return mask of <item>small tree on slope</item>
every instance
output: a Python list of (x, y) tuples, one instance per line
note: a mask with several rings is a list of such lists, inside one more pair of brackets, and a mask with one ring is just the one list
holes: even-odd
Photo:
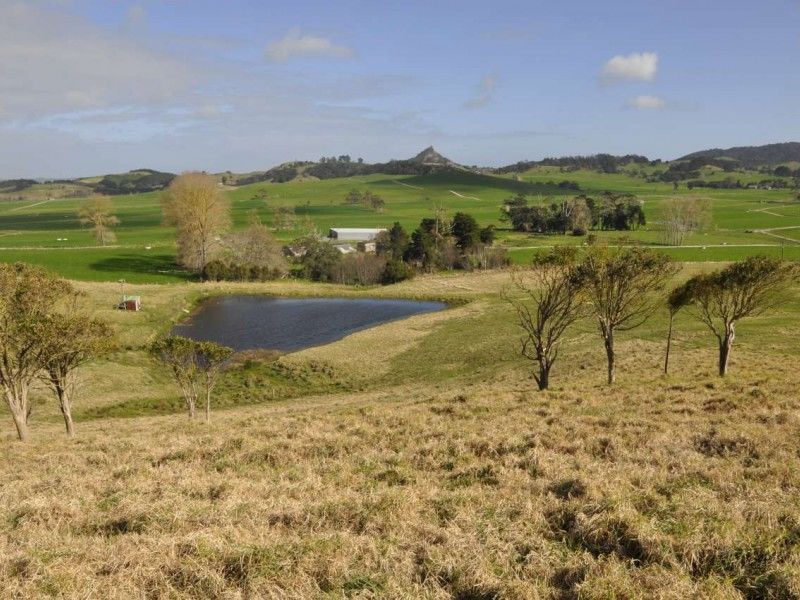
[(512, 272), (512, 282), (515, 288), (503, 295), (516, 311), (518, 322), (524, 333), (521, 346), (521, 354), (538, 365), (538, 371), (534, 374), (539, 390), (548, 390), (551, 369), (558, 357), (561, 342), (565, 331), (581, 317), (585, 305), (583, 291), (575, 276), (575, 253), (564, 249), (548, 255), (536, 256), (531, 271)]
[(607, 382), (614, 384), (616, 372), (615, 332), (631, 330), (643, 324), (660, 306), (659, 298), (655, 295), (677, 271), (677, 266), (665, 255), (646, 248), (628, 248), (613, 253), (607, 247), (597, 247), (591, 251), (577, 269), (577, 277), (585, 288), (604, 343), (607, 357)]
[(206, 422), (210, 422), (210, 408), (212, 392), (216, 384), (222, 368), (233, 353), (231, 348), (207, 341), (197, 341), (178, 336), (169, 336), (155, 341), (150, 348), (150, 352), (155, 358), (169, 367), (184, 399), (190, 420), (195, 418), (198, 400), (202, 398), (205, 405)]
[(56, 395), (68, 435), (74, 436), (74, 426), (71, 412), (71, 408), (78, 385), (78, 369), (91, 360), (107, 353), (113, 348), (114, 342), (113, 332), (106, 322), (91, 318), (80, 310), (73, 308), (66, 314), (53, 315), (45, 321), (45, 342), (42, 379), (46, 382)]
[(692, 284), (688, 281), (683, 284), (678, 286), (671, 291), (667, 298), (668, 318), (668, 327), (664, 367), (664, 375), (668, 373), (674, 321), (676, 314), (691, 302)]
[(709, 328), (717, 339), (719, 348), (718, 371), (721, 377), (728, 372), (730, 354), (736, 335), (736, 323), (743, 318), (757, 316), (774, 307), (783, 299), (783, 293), (792, 282), (798, 279), (798, 266), (772, 258), (756, 256), (732, 264), (716, 272), (698, 275), (686, 282), (691, 288), (691, 299), (695, 316)]
[(30, 386), (42, 369), (45, 362), (48, 334), (47, 323), (58, 305), (74, 292), (70, 284), (49, 274), (42, 269), (21, 263), (11, 264), (0, 264), (0, 385), (21, 441), (28, 440), (28, 422), (31, 412), (29, 397)]

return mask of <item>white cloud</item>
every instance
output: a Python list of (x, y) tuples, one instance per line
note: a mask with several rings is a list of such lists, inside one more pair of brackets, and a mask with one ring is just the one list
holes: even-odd
[(57, 10), (44, 10), (33, 4), (0, 2), (0, 103), (5, 109), (3, 120), (25, 120), (70, 111), (113, 106), (169, 102), (177, 96), (188, 92), (199, 81), (199, 75), (191, 65), (166, 54), (152, 50), (118, 32), (114, 35), (82, 19)]
[(628, 103), (629, 107), (642, 110), (655, 110), (664, 108), (666, 103), (662, 98), (651, 95), (641, 95), (631, 99)]
[(626, 81), (652, 81), (655, 77), (657, 71), (659, 58), (656, 52), (644, 52), (642, 53), (633, 53), (626, 56), (622, 55), (617, 55), (608, 60), (601, 71), (600, 78), (601, 82), (608, 84)]
[(464, 103), (462, 107), (469, 109), (476, 109), (483, 108), (490, 104), (493, 99), (493, 95), (497, 84), (497, 77), (492, 74), (488, 74), (483, 78), (479, 84), (475, 95)]
[(273, 62), (285, 62), (293, 58), (302, 57), (323, 57), (345, 59), (354, 57), (355, 53), (351, 48), (333, 42), (327, 38), (302, 33), (297, 29), (291, 29), (284, 37), (279, 40), (269, 43), (265, 52), (267, 59)]

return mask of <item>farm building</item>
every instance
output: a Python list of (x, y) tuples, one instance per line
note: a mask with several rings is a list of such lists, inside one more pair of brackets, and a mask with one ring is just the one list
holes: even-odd
[(123, 310), (134, 311), (139, 311), (141, 308), (141, 296), (123, 296), (121, 301), (116, 308)]
[(386, 229), (382, 228), (330, 228), (328, 237), (332, 240), (355, 242), (372, 242), (379, 233), (386, 231)]

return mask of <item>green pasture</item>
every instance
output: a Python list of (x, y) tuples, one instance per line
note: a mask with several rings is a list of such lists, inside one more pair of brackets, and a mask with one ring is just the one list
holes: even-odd
[[(498, 229), (498, 243), (510, 247), (514, 262), (525, 262), (535, 247), (585, 243), (585, 238), (557, 235), (528, 235), (510, 231), (500, 218), (502, 201), (518, 192), (528, 194), (531, 202), (549, 203), (555, 197), (583, 193), (596, 195), (605, 191), (635, 193), (644, 203), (648, 225), (640, 230), (627, 232), (592, 232), (612, 244), (641, 243), (661, 248), (662, 238), (659, 223), (662, 203), (667, 197), (692, 195), (711, 199), (714, 224), (706, 231), (688, 236), (683, 248), (663, 248), (673, 256), (686, 261), (729, 260), (760, 253), (800, 258), (800, 204), (793, 201), (792, 190), (724, 190), (673, 188), (672, 184), (652, 183), (626, 173), (602, 174), (587, 170), (564, 172), (557, 168), (540, 167), (520, 175), (498, 176), (462, 172), (419, 176), (373, 175), (339, 179), (297, 181), (281, 184), (258, 183), (226, 191), (231, 200), (234, 227), (243, 227), (251, 214), (257, 214), (268, 226), (272, 224), (274, 206), (294, 205), (298, 224), (293, 230), (275, 231), (278, 240), (289, 241), (312, 226), (324, 234), (331, 227), (389, 227), (395, 220), (411, 231), (421, 219), (442, 208), (450, 216), (459, 211), (471, 213), (482, 225), (494, 224)], [(82, 198), (0, 202), (0, 260), (34, 262), (70, 278), (92, 281), (112, 281), (122, 278), (141, 283), (185, 280), (188, 275), (175, 266), (173, 231), (163, 224), (158, 193), (112, 197), (115, 212), (122, 222), (116, 230), (117, 241), (112, 247), (99, 247), (88, 229), (82, 228), (76, 215)], [(383, 197), (387, 204), (382, 212), (342, 204), (346, 193), (352, 189), (369, 190)], [(557, 187), (563, 179), (579, 183), (582, 192)], [(756, 230), (775, 229), (770, 236)]]

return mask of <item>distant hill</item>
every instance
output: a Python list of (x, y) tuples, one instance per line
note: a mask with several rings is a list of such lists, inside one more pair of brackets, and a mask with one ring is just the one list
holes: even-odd
[(615, 156), (608, 154), (598, 154), (585, 156), (570, 156), (555, 158), (547, 158), (536, 161), (520, 161), (516, 163), (494, 169), (494, 172), (503, 174), (508, 173), (523, 172), (538, 166), (550, 166), (563, 168), (567, 170), (588, 169), (608, 173), (614, 173), (621, 167), (632, 163), (641, 164), (648, 164), (652, 162), (646, 156), (634, 155)]
[[(613, 155), (604, 153), (582, 156), (549, 157), (539, 160), (525, 160), (504, 166), (481, 168), (462, 165), (444, 156), (430, 146), (410, 158), (378, 163), (368, 163), (360, 158), (354, 160), (348, 155), (323, 157), (316, 161), (296, 161), (286, 162), (266, 170), (245, 173), (223, 172), (214, 175), (221, 184), (228, 186), (241, 186), (260, 182), (281, 183), (298, 180), (342, 178), (380, 173), (391, 175), (425, 175), (450, 171), (489, 174), (506, 174), (521, 173), (537, 167), (558, 167), (564, 172), (586, 169), (602, 173), (617, 173), (629, 165), (654, 167), (647, 176), (649, 181), (663, 181), (678, 182), (701, 178), (703, 168), (714, 168), (730, 173), (744, 169), (757, 170), (764, 174), (787, 178), (800, 178), (800, 141), (765, 145), (702, 150), (665, 163), (637, 154)], [(158, 191), (166, 188), (177, 175), (150, 169), (137, 169), (124, 173), (72, 179), (52, 180), (17, 179), (0, 181), (0, 199), (79, 197), (94, 194), (118, 195)]]
[(385, 163), (367, 163), (360, 159), (353, 161), (349, 155), (322, 157), (318, 162), (288, 162), (268, 170), (239, 175), (228, 173), (220, 175), (222, 182), (231, 185), (244, 185), (259, 182), (268, 182), (279, 183), (305, 178), (328, 179), (383, 173), (394, 175), (422, 175), (451, 170), (473, 171), (468, 167), (461, 165), (443, 156), (430, 146), (410, 159), (392, 160)]
[(429, 146), (407, 162), (421, 164), (419, 165), (430, 166), (447, 167), (455, 169), (469, 170), (468, 168), (453, 161), (445, 157), (436, 151), (433, 146)]
[(135, 194), (165, 189), (176, 175), (149, 169), (138, 169), (127, 173), (69, 179), (47, 180), (19, 179), (0, 181), (0, 200), (30, 200), (83, 197), (90, 196), (94, 194), (111, 195)]
[(773, 167), (781, 164), (800, 161), (800, 142), (787, 142), (757, 146), (746, 146), (723, 149), (716, 148), (695, 152), (682, 157), (677, 160), (690, 160), (695, 158), (718, 159), (732, 159), (738, 161), (742, 167), (753, 169), (762, 166), (769, 166)]
[(96, 193), (110, 195), (131, 194), (162, 190), (175, 178), (175, 174), (157, 171), (150, 169), (139, 169), (122, 174), (105, 175), (99, 181), (88, 183)]

